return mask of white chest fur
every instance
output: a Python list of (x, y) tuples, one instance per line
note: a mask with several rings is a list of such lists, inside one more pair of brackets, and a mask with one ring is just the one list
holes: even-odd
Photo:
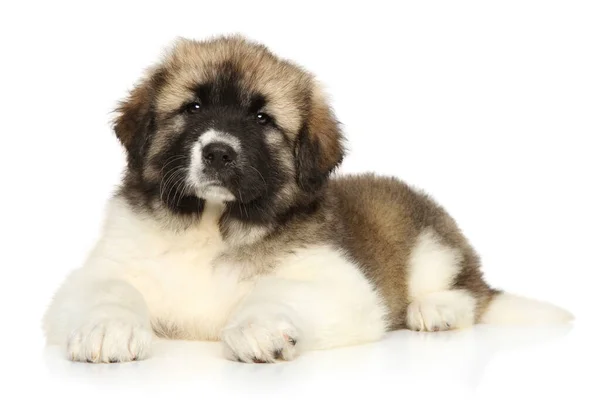
[(292, 349), (320, 349), (375, 340), (385, 333), (387, 322), (387, 310), (374, 285), (366, 279), (358, 267), (342, 250), (323, 242), (282, 253), (267, 273), (247, 274), (242, 265), (229, 264), (226, 258), (216, 258), (226, 250), (217, 225), (223, 207), (210, 205), (204, 210), (201, 221), (180, 232), (167, 229), (155, 220), (136, 213), (117, 198), (109, 204), (108, 217), (101, 238), (84, 267), (73, 272), (58, 291), (46, 315), (44, 324), (48, 343), (66, 344), (68, 356), (74, 360), (124, 361), (147, 357), (151, 350), (152, 326), (157, 334), (172, 338), (202, 340), (224, 340), (232, 354), (247, 356), (257, 350), (252, 341), (246, 341), (246, 330), (257, 330), (264, 359), (284, 353), (268, 338), (277, 338), (290, 344), (290, 337), (294, 338)]
[(201, 222), (192, 228), (179, 232), (165, 230), (153, 221), (143, 220), (115, 201), (111, 208), (103, 239), (92, 256), (89, 267), (101, 269), (115, 278), (122, 279), (134, 286), (144, 297), (154, 326), (158, 333), (177, 338), (205, 340), (217, 340), (219, 332), (235, 307), (253, 286), (253, 280), (241, 279), (237, 270), (230, 268), (215, 268), (212, 261), (224, 248), (217, 225), (221, 210), (219, 206), (213, 205), (207, 206)]

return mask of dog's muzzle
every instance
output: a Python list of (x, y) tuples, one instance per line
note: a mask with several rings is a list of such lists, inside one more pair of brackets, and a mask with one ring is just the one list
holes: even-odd
[(215, 142), (208, 144), (202, 148), (202, 158), (207, 168), (212, 169), (217, 173), (230, 166), (236, 161), (238, 155), (231, 145), (221, 142)]

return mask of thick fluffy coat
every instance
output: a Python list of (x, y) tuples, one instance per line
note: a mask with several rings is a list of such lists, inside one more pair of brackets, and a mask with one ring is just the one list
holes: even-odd
[(483, 279), (477, 255), (450, 216), (430, 198), (394, 178), (369, 175), (328, 178), (344, 156), (343, 136), (333, 113), (313, 76), (293, 63), (278, 58), (262, 46), (235, 35), (203, 41), (178, 40), (164, 60), (152, 68), (119, 108), (114, 130), (128, 153), (128, 167), (121, 187), (109, 203), (102, 236), (83, 267), (73, 272), (57, 293), (43, 321), (49, 343), (64, 345), (69, 358), (76, 361), (113, 362), (141, 359), (150, 355), (153, 337), (223, 341), (226, 357), (245, 362), (272, 362), (292, 359), (303, 351), (362, 343), (380, 339), (386, 331), (403, 328), (431, 331), (468, 327), (478, 322), (553, 322), (570, 320), (570, 314), (554, 306), (506, 294), (489, 287)]

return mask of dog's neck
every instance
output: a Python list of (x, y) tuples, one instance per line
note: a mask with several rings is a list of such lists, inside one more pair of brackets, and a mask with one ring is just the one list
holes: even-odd
[(282, 226), (299, 222), (315, 213), (319, 208), (322, 201), (324, 190), (316, 193), (288, 193), (294, 200), (281, 196), (277, 199), (260, 198), (248, 203), (242, 203), (237, 201), (225, 202), (219, 199), (205, 199), (189, 196), (183, 196), (175, 206), (164, 203), (158, 196), (149, 202), (140, 200), (145, 198), (140, 191), (144, 189), (128, 186), (122, 186), (119, 194), (124, 197), (129, 205), (133, 210), (157, 221), (166, 229), (177, 231), (183, 231), (203, 223), (217, 224), (224, 241), (228, 246), (235, 247), (250, 245), (281, 230)]

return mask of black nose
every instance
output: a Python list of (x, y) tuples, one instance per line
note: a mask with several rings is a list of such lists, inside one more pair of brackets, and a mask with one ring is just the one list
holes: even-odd
[(214, 142), (216, 143), (211, 143), (205, 146), (202, 151), (202, 156), (206, 164), (218, 169), (222, 168), (230, 164), (236, 160), (237, 154), (234, 149), (230, 146), (224, 143)]

